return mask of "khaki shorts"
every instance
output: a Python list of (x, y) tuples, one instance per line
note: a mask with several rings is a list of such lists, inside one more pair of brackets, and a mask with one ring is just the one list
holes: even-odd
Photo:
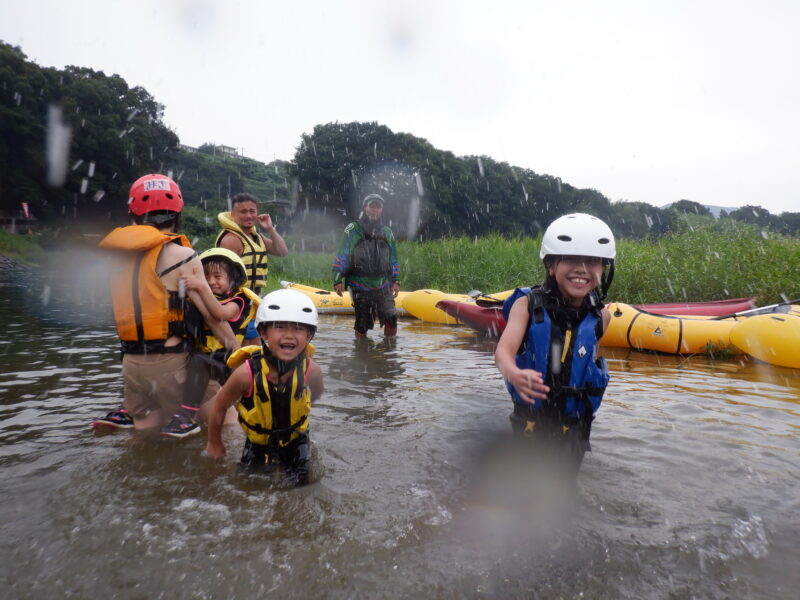
[(162, 410), (168, 415), (176, 413), (183, 399), (184, 387), (186, 380), (186, 369), (189, 353), (144, 354), (124, 354), (122, 370), (124, 391), (123, 407), (136, 419), (144, 419), (151, 411)]
[(221, 388), (221, 385), (215, 379), (210, 379), (207, 386), (202, 399), (202, 404), (209, 402), (216, 394)]

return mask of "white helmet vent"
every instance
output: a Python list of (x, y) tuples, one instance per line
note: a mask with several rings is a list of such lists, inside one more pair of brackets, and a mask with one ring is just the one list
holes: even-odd
[(278, 322), (301, 323), (309, 325), (315, 328), (318, 326), (318, 314), (313, 302), (308, 296), (296, 290), (286, 289), (280, 289), (267, 294), (262, 301), (256, 313), (256, 325), (269, 322)]
[(611, 261), (615, 260), (616, 252), (614, 236), (607, 224), (594, 216), (582, 213), (576, 213), (563, 216), (553, 221), (544, 233), (539, 255), (542, 260), (547, 256), (580, 256), (597, 257)]

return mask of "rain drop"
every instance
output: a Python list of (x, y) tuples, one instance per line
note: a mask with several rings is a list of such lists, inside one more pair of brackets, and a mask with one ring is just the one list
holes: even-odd
[(44, 306), (48, 306), (50, 298), (51, 294), (51, 289), (49, 285), (45, 285), (43, 289), (41, 297), (41, 301)]
[(52, 104), (48, 109), (46, 143), (47, 183), (55, 187), (62, 186), (66, 178), (71, 134), (71, 128), (64, 122), (61, 108)]

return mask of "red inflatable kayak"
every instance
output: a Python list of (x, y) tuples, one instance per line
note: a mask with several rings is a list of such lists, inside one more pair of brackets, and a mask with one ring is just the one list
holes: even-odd
[[(463, 323), (481, 333), (495, 337), (499, 337), (506, 325), (501, 306), (491, 307), (479, 306), (472, 302), (466, 302), (451, 300), (441, 300), (435, 306)], [(674, 315), (719, 316), (735, 313), (755, 308), (754, 298), (736, 298), (736, 299), (702, 302), (665, 303), (633, 305), (639, 309), (654, 314)]]

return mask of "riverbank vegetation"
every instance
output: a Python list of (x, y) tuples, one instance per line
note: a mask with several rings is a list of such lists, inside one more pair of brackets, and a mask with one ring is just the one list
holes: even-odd
[(678, 231), (686, 216), (713, 219), (715, 215), (789, 235), (800, 233), (800, 213), (773, 215), (757, 205), (713, 213), (701, 203), (676, 198), (672, 205), (658, 208), (646, 202), (612, 201), (597, 190), (576, 188), (555, 174), (536, 173), (533, 165), (512, 165), (485, 155), (458, 156), (410, 133), (396, 132), (376, 121), (317, 124), (311, 132), (300, 135), (294, 156), (268, 164), (246, 157), (236, 147), (214, 144), (186, 147), (163, 120), (165, 107), (140, 86), (130, 86), (122, 77), (80, 66), (45, 68), (27, 59), (22, 49), (0, 42), (0, 133), (5, 144), (0, 145), (0, 213), (5, 221), (74, 234), (102, 234), (112, 224), (124, 224), (129, 184), (145, 173), (159, 172), (173, 177), (180, 185), (185, 203), (182, 230), (192, 239), (206, 240), (217, 234), (216, 214), (228, 208), (228, 199), (241, 191), (256, 196), (262, 211), (276, 217), (282, 231), (311, 236), (340, 230), (359, 213), (363, 196), (376, 191), (386, 199), (384, 216), (400, 240), (483, 239), (498, 233), (511, 240), (538, 236), (553, 219), (570, 212), (587, 212), (604, 220), (620, 238), (632, 239), (655, 238)]
[[(617, 269), (608, 299), (632, 303), (715, 300), (736, 297), (756, 297), (759, 305), (797, 299), (800, 295), (800, 282), (796, 276), (800, 269), (800, 239), (732, 221), (716, 221), (697, 226), (683, 226), (680, 231), (656, 238), (617, 239)], [(509, 238), (493, 234), (479, 238), (456, 237), (425, 242), (402, 241), (398, 244), (403, 290), (436, 289), (451, 293), (463, 293), (476, 289), (488, 293), (539, 283), (545, 276), (538, 255), (541, 238), (516, 236)], [(298, 282), (328, 290), (332, 288), (331, 262), (339, 237), (333, 233), (306, 237), (296, 233), (285, 236), (290, 252), (286, 258), (271, 257), (268, 290), (278, 289), (281, 280)], [(51, 232), (23, 235), (0, 232), (0, 253), (26, 264), (40, 264), (49, 253), (72, 243), (67, 237), (54, 238)], [(193, 239), (196, 248), (201, 251), (213, 246), (213, 236)], [(94, 247), (97, 238), (82, 238), (73, 242)]]
[[(800, 271), (800, 240), (739, 223), (723, 222), (715, 225), (689, 228), (655, 239), (619, 240), (616, 272), (608, 299), (633, 303), (697, 301), (754, 296), (761, 305), (800, 297), (800, 283), (795, 275)], [(496, 234), (479, 238), (458, 237), (427, 242), (400, 242), (398, 248), (401, 264), (403, 290), (430, 288), (452, 293), (463, 293), (475, 289), (490, 293), (541, 282), (545, 275), (538, 255), (541, 238), (519, 237), (507, 239)], [(277, 288), (280, 280), (294, 281), (331, 290), (331, 263), (333, 252), (300, 252), (301, 238), (289, 238), (290, 256), (271, 260), (270, 287)]]
[[(457, 156), (409, 133), (396, 132), (376, 122), (327, 123), (301, 135), (294, 157), (267, 164), (242, 156), (236, 148), (205, 143), (197, 148), (185, 147), (163, 121), (164, 107), (143, 88), (129, 86), (123, 78), (79, 66), (56, 69), (29, 62), (22, 49), (0, 42), (0, 131), (5, 142), (0, 148), (0, 212), (7, 226), (31, 228), (39, 234), (0, 236), (0, 252), (32, 264), (73, 240), (92, 245), (113, 226), (126, 224), (126, 195), (131, 182), (148, 171), (169, 174), (180, 184), (185, 202), (181, 229), (200, 251), (211, 246), (219, 229), (216, 217), (236, 192), (255, 194), (263, 211), (271, 213), (291, 247), (290, 257), (272, 259), (270, 284), (275, 287), (282, 278), (329, 289), (331, 258), (345, 224), (357, 217), (364, 194), (377, 191), (387, 200), (384, 216), (398, 237), (403, 289), (432, 288), (461, 293), (477, 288), (487, 293), (542, 281), (543, 275), (538, 257), (539, 237), (554, 218), (570, 212), (588, 212), (606, 221), (619, 239), (618, 267), (610, 298), (632, 302), (695, 301), (741, 296), (758, 296), (760, 302), (773, 302), (798, 293), (800, 213), (773, 215), (757, 205), (714, 213), (705, 205), (684, 199), (660, 208), (644, 202), (612, 201), (593, 189), (577, 189), (559, 177), (479, 156)], [(44, 140), (58, 136), (62, 152), (45, 152)]]
[(3, 231), (0, 231), (0, 256), (31, 266), (40, 264), (42, 259), (46, 252), (42, 246), (41, 235), (14, 234)]

